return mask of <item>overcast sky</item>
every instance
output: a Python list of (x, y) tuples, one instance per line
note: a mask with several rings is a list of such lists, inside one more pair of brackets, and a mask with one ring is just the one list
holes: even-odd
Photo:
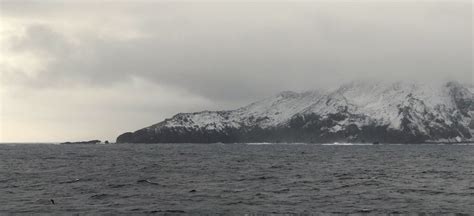
[(473, 83), (472, 1), (348, 1), (290, 2), (210, 3), (195, 2), (163, 3), (156, 1), (0, 1), (0, 142), (49, 142), (92, 139), (113, 140), (122, 132), (131, 131), (156, 123), (179, 112), (235, 108), (284, 90), (299, 91), (320, 88), (328, 88), (353, 79), (375, 79), (398, 80), (408, 79), (429, 80), (450, 79)]

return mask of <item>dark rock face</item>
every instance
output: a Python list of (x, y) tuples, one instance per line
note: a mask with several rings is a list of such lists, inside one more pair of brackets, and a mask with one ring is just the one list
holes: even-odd
[[(386, 101), (378, 107), (368, 109), (356, 104), (357, 100), (345, 96), (347, 91), (354, 91), (354, 84), (343, 87), (335, 92), (313, 98), (311, 103), (306, 103), (308, 99), (306, 92), (304, 97), (297, 93), (291, 93), (280, 94), (277, 98), (260, 102), (232, 111), (207, 112), (184, 114), (179, 114), (158, 124), (132, 132), (124, 133), (117, 138), (117, 143), (211, 143), (272, 142), (276, 143), (287, 142), (321, 143), (336, 142), (377, 143), (396, 143), (453, 142), (473, 140), (474, 123), (474, 98), (471, 92), (459, 84), (450, 82), (442, 86), (442, 92), (449, 92), (445, 95), (425, 96), (419, 92), (417, 87), (412, 90), (403, 89), (400, 84), (381, 89), (382, 96), (367, 92), (368, 97), (362, 96), (363, 100), (379, 102), (381, 97)], [(389, 98), (383, 98), (387, 91), (399, 98), (393, 102)], [(301, 109), (297, 110), (298, 104), (304, 104)], [(435, 104), (432, 100), (441, 101)], [(286, 119), (281, 115), (288, 115)], [(255, 110), (252, 106), (259, 107)], [(390, 122), (385, 120), (391, 118)], [(375, 117), (371, 113), (379, 116)], [(294, 99), (299, 97), (303, 99)]]
[(275, 143), (293, 143), (297, 142), (312, 143), (351, 142), (360, 143), (372, 143), (376, 142), (387, 143), (421, 143), (428, 138), (416, 133), (389, 129), (388, 126), (382, 126), (374, 125), (359, 127), (355, 125), (350, 125), (344, 130), (336, 132), (330, 132), (324, 128), (329, 128), (335, 124), (337, 117), (322, 119), (318, 115), (305, 116), (303, 121), (299, 116), (292, 119), (289, 125), (270, 128), (249, 127), (235, 128), (226, 128), (220, 131), (199, 129), (193, 130), (186, 128), (163, 128), (157, 131), (151, 131), (146, 129), (142, 129), (133, 133), (127, 133), (122, 135), (117, 138), (117, 143), (215, 143), (219, 142), (226, 143), (270, 142)]
[(66, 144), (64, 145), (73, 144), (98, 144), (102, 141), (98, 140), (92, 140), (88, 141), (84, 141), (70, 142), (64, 142), (59, 144)]

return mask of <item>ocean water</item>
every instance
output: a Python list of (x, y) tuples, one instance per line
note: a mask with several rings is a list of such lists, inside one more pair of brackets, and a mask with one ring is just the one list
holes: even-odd
[(359, 145), (336, 146), (331, 145), (279, 144), (258, 145), (238, 144), (158, 144), (154, 145), (136, 144), (114, 144), (110, 145), (0, 145), (0, 214), (81, 214), (130, 215), (167, 214), (296, 214), (305, 213), (370, 215), (389, 214), (422, 214), (426, 213), (443, 214), (474, 214), (474, 145)]

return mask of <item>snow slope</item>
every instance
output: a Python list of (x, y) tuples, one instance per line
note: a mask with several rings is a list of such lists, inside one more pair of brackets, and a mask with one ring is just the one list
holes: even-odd
[[(127, 133), (128, 138), (122, 141), (142, 142), (145, 136), (147, 141), (160, 141), (160, 137), (167, 137), (166, 141), (173, 141), (173, 136), (202, 136), (209, 140), (217, 140), (216, 135), (239, 141), (239, 139), (252, 140), (247, 134), (250, 130), (252, 135), (264, 140), (272, 138), (271, 131), (280, 130), (279, 136), (289, 131), (301, 130), (312, 127), (312, 131), (306, 131), (304, 136), (312, 136), (311, 140), (318, 142), (318, 140), (363, 139), (360, 137), (380, 137), (371, 130), (380, 130), (390, 136), (390, 140), (396, 140), (396, 136), (405, 136), (420, 140), (450, 140), (455, 139), (472, 140), (473, 132), (474, 97), (471, 89), (464, 85), (455, 82), (439, 83), (355, 81), (344, 85), (333, 91), (310, 91), (301, 93), (285, 92), (238, 109), (229, 111), (206, 111), (194, 113), (182, 113), (155, 125), (137, 131), (141, 138), (136, 140), (133, 133)], [(302, 128), (294, 129), (295, 118), (300, 121)], [(255, 128), (266, 131), (264, 138), (258, 132), (254, 132)], [(300, 139), (296, 136), (287, 140)]]
[[(427, 111), (431, 112), (451, 123), (449, 118), (447, 118), (448, 110), (455, 110), (456, 106), (451, 98), (449, 88), (446, 87), (446, 83), (431, 83), (399, 82), (391, 83), (369, 82), (360, 81), (354, 82), (344, 85), (334, 92), (326, 96), (326, 99), (312, 105), (306, 112), (318, 113), (325, 115), (339, 112), (347, 107), (347, 112), (354, 114), (358, 114), (370, 117), (371, 120), (375, 120), (382, 125), (388, 125), (394, 129), (400, 129), (402, 117), (400, 113), (400, 107), (407, 106), (413, 98), (424, 102), (414, 105), (414, 112), (421, 113)], [(367, 122), (358, 122), (359, 125), (369, 123)]]
[(264, 128), (271, 127), (285, 123), (294, 115), (302, 111), (320, 99), (325, 94), (319, 91), (310, 91), (302, 93), (298, 93), (287, 91), (266, 99), (253, 103), (249, 105), (233, 111), (221, 111), (215, 112), (211, 111), (207, 111), (195, 113), (189, 113), (179, 114), (170, 119), (165, 120), (165, 124), (161, 126), (172, 127), (180, 126), (189, 127), (195, 127), (220, 130), (229, 127), (237, 127), (255, 125)]

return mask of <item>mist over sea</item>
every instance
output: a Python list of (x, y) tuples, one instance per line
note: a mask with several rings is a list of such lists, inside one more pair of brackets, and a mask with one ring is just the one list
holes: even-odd
[(270, 144), (266, 145), (242, 144), (124, 144), (98, 145), (2, 144), (0, 148), (0, 214), (117, 214), (131, 215), (150, 214), (283, 214), (304, 213), (353, 214), (454, 213), (474, 213), (474, 145), (351, 145), (345, 146), (298, 144)]

